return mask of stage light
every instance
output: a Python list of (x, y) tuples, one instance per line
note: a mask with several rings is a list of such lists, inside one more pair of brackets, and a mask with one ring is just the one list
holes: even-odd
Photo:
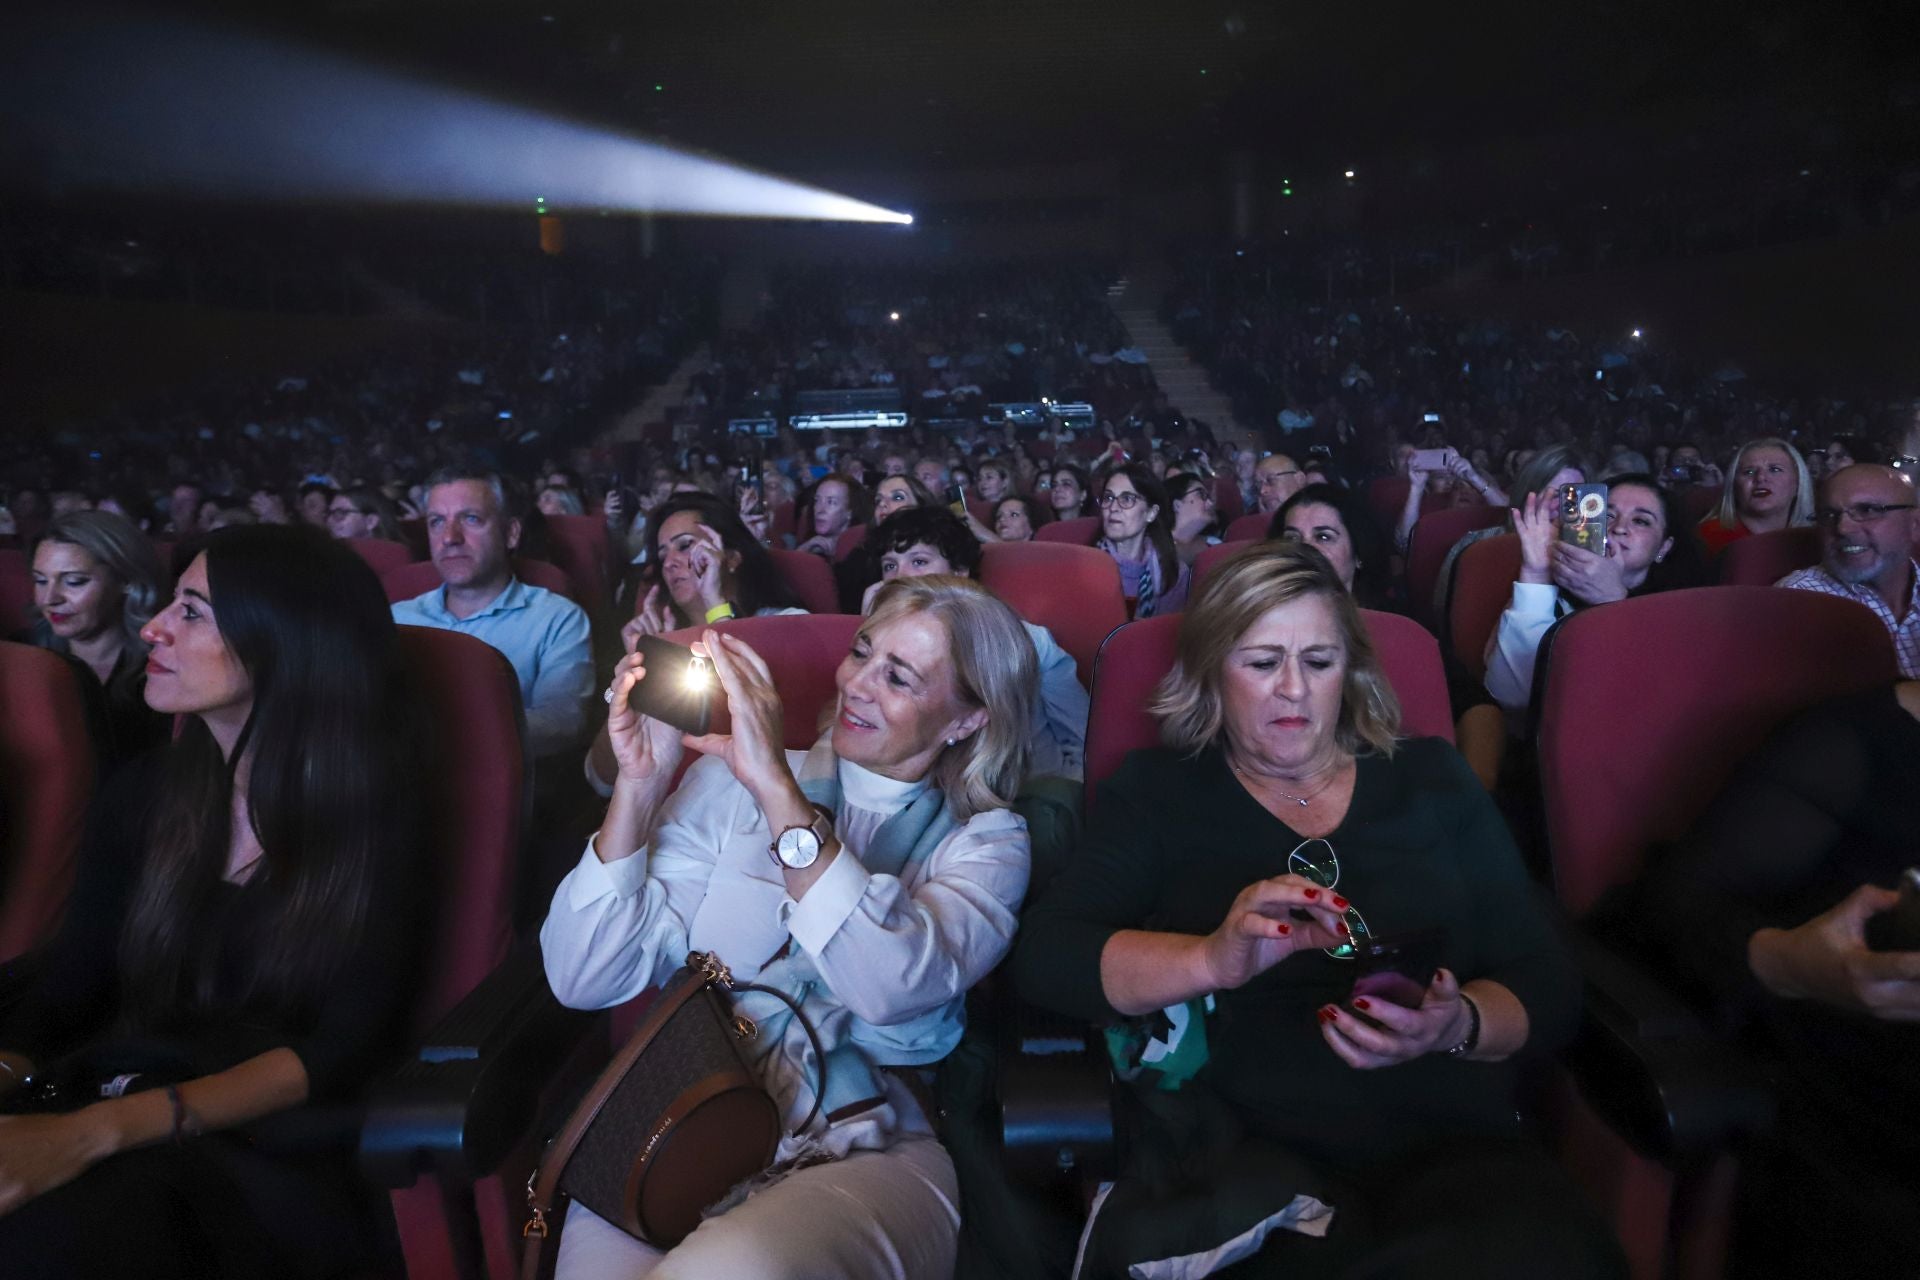
[(1344, 171), (1344, 178), (1350, 181), (1356, 178), (1356, 171), (1349, 169)]
[(78, 19), (53, 18), (0, 50), (0, 131), (20, 169), (56, 189), (138, 190), (245, 199), (462, 205), (522, 209), (528, 188), (544, 193), (536, 207), (907, 224), (912, 215), (613, 130), (506, 103), (252, 35), (148, 18), (92, 26)]

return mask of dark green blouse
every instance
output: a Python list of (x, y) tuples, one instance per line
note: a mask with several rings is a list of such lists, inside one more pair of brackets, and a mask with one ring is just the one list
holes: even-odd
[[(1134, 752), (1099, 789), (1086, 843), (1024, 919), (1014, 958), (1019, 989), (1032, 1002), (1101, 1024), (1118, 1019), (1100, 984), (1100, 953), (1113, 932), (1131, 928), (1204, 935), (1219, 925), (1237, 892), (1254, 881), (1285, 872), (1288, 854), (1303, 838), (1271, 815), (1236, 781), (1217, 747), (1188, 760), (1165, 748)], [(1448, 930), (1444, 963), (1464, 981), (1482, 977), (1500, 982), (1520, 998), (1531, 1018), (1527, 1053), (1552, 1051), (1572, 1036), (1581, 988), (1549, 910), (1525, 871), (1505, 822), (1456, 750), (1437, 738), (1403, 742), (1393, 758), (1361, 756), (1349, 812), (1328, 838), (1341, 862), (1340, 892), (1359, 910), (1376, 936), (1440, 924)], [(1293, 955), (1239, 990), (1219, 992), (1206, 1029), (1210, 1057), (1195, 1083), (1222, 1096), (1252, 1131), (1329, 1164), (1358, 1168), (1447, 1138), (1511, 1133), (1516, 1126), (1513, 1063), (1470, 1062), (1434, 1054), (1386, 1069), (1363, 1071), (1346, 1066), (1321, 1039), (1314, 1010), (1348, 998), (1355, 966), (1315, 953)]]

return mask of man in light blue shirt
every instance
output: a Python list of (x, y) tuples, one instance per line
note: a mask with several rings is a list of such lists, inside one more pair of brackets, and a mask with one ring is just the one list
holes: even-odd
[(521, 538), (521, 522), (510, 513), (502, 478), (485, 470), (448, 468), (429, 478), (426, 518), (432, 560), (443, 578), (443, 587), (392, 606), (396, 623), (442, 628), (474, 636), (498, 649), (515, 668), (524, 701), (529, 752), (537, 758), (581, 745), (593, 676), (588, 619), (581, 608), (564, 597), (515, 579), (509, 557)]

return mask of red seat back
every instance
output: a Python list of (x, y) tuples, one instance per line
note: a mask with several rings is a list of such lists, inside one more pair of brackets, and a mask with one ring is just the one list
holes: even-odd
[(1432, 604), (1440, 571), (1447, 555), (1462, 538), (1476, 531), (1500, 526), (1507, 519), (1508, 509), (1498, 506), (1476, 505), (1447, 509), (1420, 516), (1412, 531), (1406, 556), (1405, 577), (1414, 616), (1424, 621), (1432, 621)]
[(1096, 516), (1085, 516), (1056, 521), (1037, 527), (1033, 540), (1043, 542), (1054, 542), (1085, 546), (1091, 546), (1100, 538), (1101, 520)]
[(1388, 530), (1397, 530), (1407, 499), (1410, 483), (1408, 477), (1396, 473), (1374, 478), (1368, 485), (1367, 494), (1368, 504), (1381, 528)]
[(837, 562), (844, 560), (863, 544), (869, 528), (861, 523), (849, 527), (840, 534), (836, 542), (833, 559)]
[(430, 558), (430, 542), (424, 519), (419, 517), (406, 517), (396, 521), (397, 528), (409, 549), (413, 560), (424, 560)]
[(521, 695), (514, 669), (494, 647), (472, 637), (436, 628), (400, 626), (399, 653), (407, 684), (418, 693), (440, 757), (425, 773), (437, 936), (429, 951), (428, 972), (414, 1009), (416, 1031), (427, 1028), (502, 961), (512, 940), (512, 896), (524, 825), (523, 797), (526, 780)]
[(795, 532), (795, 514), (794, 505), (790, 500), (774, 504), (770, 512), (769, 538), (775, 546), (782, 546)]
[(1235, 476), (1227, 471), (1214, 475), (1214, 496), (1217, 518), (1230, 523), (1246, 513), (1243, 497)]
[(1273, 513), (1254, 512), (1243, 515), (1234, 520), (1226, 527), (1224, 541), (1235, 542), (1259, 541), (1265, 539), (1272, 523)]
[[(837, 697), (836, 673), (864, 619), (839, 613), (738, 618), (716, 624), (714, 629), (742, 639), (767, 662), (782, 703), (784, 745), (790, 749), (808, 749), (818, 740), (821, 715), (833, 706)], [(717, 700), (711, 728), (713, 733), (728, 733), (731, 724), (722, 698)], [(669, 638), (685, 645), (698, 640), (706, 628), (690, 628), (670, 634)]]
[(1891, 639), (1873, 612), (1852, 601), (1806, 592), (1743, 586), (1670, 591), (1582, 611), (1561, 622), (1539, 653), (1543, 675), (1538, 742), (1540, 779), (1556, 890), (1563, 904), (1576, 915), (1587, 911), (1607, 889), (1630, 881), (1640, 872), (1649, 843), (1683, 836), (1742, 758), (1789, 716), (1824, 699), (1890, 682), (1897, 677)]
[[(834, 614), (839, 612), (838, 591), (832, 567), (823, 557), (805, 552), (771, 548), (770, 553), (783, 580), (799, 601), (801, 607), (814, 614)], [(637, 593), (636, 610), (645, 595)]]
[(1807, 526), (1760, 533), (1732, 542), (1722, 553), (1719, 562), (1719, 580), (1722, 584), (1760, 586), (1772, 585), (1790, 573), (1820, 564), (1824, 551), (1824, 537), (1819, 527)]
[(406, 544), (375, 538), (353, 538), (345, 541), (378, 575), (384, 575), (389, 571), (414, 562), (416, 558)]
[[(1115, 770), (1130, 751), (1160, 745), (1159, 723), (1147, 707), (1162, 678), (1173, 666), (1178, 629), (1184, 615), (1167, 615), (1132, 622), (1115, 632), (1101, 650), (1091, 700), (1086, 759), (1087, 798), (1090, 805), (1097, 783)], [(1397, 615), (1361, 609), (1361, 616), (1376, 650), (1376, 656), (1402, 706), (1402, 734), (1411, 737), (1435, 736), (1453, 742), (1453, 724), (1445, 676), (1437, 641), (1418, 624)]]
[[(390, 603), (398, 603), (418, 597), (440, 587), (443, 583), (438, 568), (430, 561), (408, 562), (381, 575), (381, 581)], [(515, 576), (528, 584), (563, 595), (578, 604), (582, 601), (569, 576), (557, 567), (547, 562), (514, 557), (512, 563)]]
[(94, 782), (94, 755), (87, 728), (82, 670), (58, 655), (26, 645), (0, 642), (0, 814), (6, 819), (0, 823), (0, 964), (47, 941), (60, 922), (72, 882)]
[(1226, 540), (1201, 551), (1194, 561), (1192, 580), (1192, 589), (1197, 590), (1200, 584), (1223, 562), (1238, 551), (1255, 544), (1259, 539)]
[(545, 517), (552, 563), (564, 572), (573, 584), (572, 597), (596, 619), (606, 617), (609, 600), (608, 590), (611, 579), (611, 546), (606, 524), (603, 518), (586, 515), (554, 515)]
[(1097, 656), (1108, 635), (1128, 619), (1116, 561), (1094, 547), (1032, 542), (984, 544), (979, 580), (1026, 621), (1047, 628), (1057, 642), (1075, 658), (1081, 683), (1090, 686)]
[(1455, 562), (1447, 628), (1453, 656), (1475, 682), (1484, 680), (1486, 671), (1485, 650), (1512, 596), (1512, 585), (1517, 579), (1522, 560), (1519, 538), (1512, 534), (1502, 534), (1472, 543)]
[(1719, 507), (1724, 495), (1720, 486), (1691, 486), (1680, 493), (1680, 507), (1685, 519), (1693, 523), (1698, 523)]
[(0, 639), (16, 634), (29, 626), (33, 618), (33, 591), (31, 577), (31, 559), (25, 551), (12, 548), (0, 548)]

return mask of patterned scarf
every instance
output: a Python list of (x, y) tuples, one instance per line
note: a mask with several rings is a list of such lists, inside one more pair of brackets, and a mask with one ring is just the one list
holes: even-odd
[[(1153, 602), (1163, 589), (1160, 556), (1149, 539), (1145, 544), (1147, 553), (1144, 562), (1140, 562), (1137, 580), (1133, 585), (1136, 602), (1134, 617), (1141, 618), (1153, 616)], [(1123, 569), (1123, 591), (1129, 585), (1125, 582), (1124, 573), (1128, 563), (1111, 540), (1103, 537), (1097, 544), (1099, 548), (1114, 558)]]

